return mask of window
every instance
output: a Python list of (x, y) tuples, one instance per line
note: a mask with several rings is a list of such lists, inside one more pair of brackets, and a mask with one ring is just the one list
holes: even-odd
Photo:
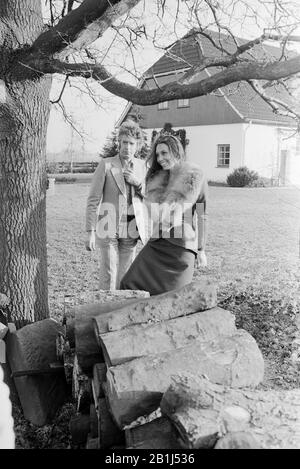
[(189, 99), (179, 99), (178, 102), (177, 107), (179, 108), (188, 107), (190, 106), (190, 102)]
[(220, 144), (219, 146), (218, 144), (218, 149), (217, 166), (220, 167), (229, 167), (230, 163), (230, 145), (228, 144)]
[(169, 108), (169, 102), (167, 101), (159, 103), (158, 104), (158, 110), (164, 110)]

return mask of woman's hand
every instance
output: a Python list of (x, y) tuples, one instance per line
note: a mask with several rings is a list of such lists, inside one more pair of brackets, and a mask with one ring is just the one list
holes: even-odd
[(205, 253), (204, 250), (199, 250), (197, 256), (195, 260), (195, 268), (198, 268), (203, 267), (203, 268), (207, 267), (207, 258)]
[(86, 243), (85, 241), (85, 246), (87, 251), (95, 251), (96, 245), (96, 238), (95, 231), (89, 231), (87, 234)]

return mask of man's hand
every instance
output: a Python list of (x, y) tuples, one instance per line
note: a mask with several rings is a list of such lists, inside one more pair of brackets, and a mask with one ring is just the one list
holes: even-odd
[(86, 243), (85, 241), (85, 246), (87, 251), (95, 251), (96, 245), (96, 240), (95, 231), (89, 231), (87, 234)]
[(195, 260), (195, 268), (206, 267), (207, 267), (207, 258), (205, 252), (203, 250), (199, 250), (197, 256)]
[(123, 174), (126, 181), (127, 182), (132, 185), (135, 186), (139, 186), (140, 184), (140, 183), (134, 175), (132, 170), (130, 169), (125, 169), (124, 171), (123, 169)]

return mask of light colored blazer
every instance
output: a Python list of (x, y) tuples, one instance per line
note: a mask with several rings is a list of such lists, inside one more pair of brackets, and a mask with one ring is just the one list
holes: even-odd
[[(122, 236), (123, 230), (126, 224), (128, 207), (126, 185), (122, 170), (122, 164), (118, 155), (113, 157), (101, 159), (97, 168), (93, 176), (86, 207), (86, 231), (96, 230), (97, 237), (99, 234), (99, 224), (105, 217), (111, 225), (116, 227), (116, 235)], [(144, 244), (149, 237), (145, 234), (148, 232), (147, 221), (143, 199), (138, 195), (133, 187), (131, 187), (132, 195), (132, 204), (136, 222), (140, 237)], [(142, 194), (145, 190), (146, 165), (143, 160), (134, 157), (133, 162), (133, 171), (138, 180), (142, 182)]]

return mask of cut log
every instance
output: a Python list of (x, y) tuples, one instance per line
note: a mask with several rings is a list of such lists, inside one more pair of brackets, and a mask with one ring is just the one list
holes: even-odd
[[(161, 410), (173, 423), (176, 427), (186, 448), (194, 448), (213, 447), (218, 439), (227, 434), (231, 434), (217, 446), (228, 445), (241, 445), (245, 447), (256, 444), (262, 448), (273, 449), (279, 448), (284, 449), (300, 447), (300, 390), (265, 391), (246, 388), (242, 389), (235, 389), (216, 384), (203, 377), (199, 377), (188, 374), (172, 377), (172, 383), (161, 400)], [(249, 438), (242, 443), (241, 435), (237, 439), (237, 433), (242, 432), (248, 434)]]
[(124, 432), (119, 429), (113, 420), (108, 408), (105, 398), (100, 398), (98, 402), (98, 432), (99, 444), (101, 449), (106, 449), (112, 446), (120, 445), (124, 444), (125, 440), (125, 436)]
[(96, 405), (92, 404), (90, 406), (90, 434), (92, 438), (94, 438), (98, 437), (98, 417), (95, 406)]
[(75, 356), (75, 352), (74, 348), (64, 352), (63, 360), (65, 375), (67, 383), (72, 383), (73, 375), (73, 371)]
[(73, 366), (72, 385), (72, 393), (73, 397), (76, 402), (76, 408), (77, 412), (88, 413), (90, 409), (90, 405), (92, 401), (92, 390), (91, 381), (82, 371), (78, 363), (77, 356), (75, 353)]
[[(136, 324), (161, 322), (188, 314), (213, 308), (217, 305), (217, 290), (215, 285), (212, 281), (205, 279), (193, 282), (179, 289), (153, 296), (147, 299), (139, 301), (136, 305), (125, 307), (115, 312), (108, 321), (108, 331), (115, 331)], [(98, 335), (104, 332), (101, 322), (96, 320), (96, 326), (98, 330)]]
[[(110, 311), (118, 310), (125, 305), (135, 303), (140, 299), (149, 296), (149, 292), (139, 291), (131, 291), (126, 290), (113, 292), (107, 291), (102, 291), (103, 303), (88, 304), (75, 308), (75, 336), (76, 352), (79, 364), (83, 372), (91, 374), (94, 363), (104, 362), (103, 356), (95, 335), (93, 320), (93, 316), (101, 316)], [(115, 301), (106, 301), (105, 298), (115, 298)]]
[[(62, 330), (62, 326), (53, 319), (46, 319), (26, 326), (15, 332), (7, 332), (6, 341), (7, 357), (12, 373), (22, 372), (25, 370), (43, 370), (49, 368), (50, 364), (56, 361), (56, 337)], [(48, 375), (22, 376), (14, 378), (15, 383), (24, 414), (25, 418), (35, 425), (44, 425), (51, 420), (57, 410), (64, 402), (67, 397), (67, 387), (64, 373)], [(11, 326), (9, 330), (14, 330)]]
[(93, 373), (92, 386), (94, 401), (97, 409), (97, 407), (99, 398), (104, 397), (104, 393), (102, 385), (106, 380), (107, 366), (103, 363), (99, 363), (94, 365), (93, 369)]
[(65, 319), (66, 337), (69, 343), (71, 348), (75, 348), (75, 318), (71, 317), (72, 318), (67, 318)]
[(73, 416), (70, 421), (69, 426), (71, 436), (73, 445), (81, 445), (86, 443), (90, 429), (90, 416), (87, 414), (78, 414), (80, 415)]
[(136, 358), (148, 355), (165, 352), (180, 348), (189, 345), (195, 340), (199, 340), (203, 342), (211, 341), (222, 335), (231, 335), (236, 331), (235, 322), (235, 318), (232, 313), (221, 308), (215, 307), (213, 309), (192, 314), (159, 323), (147, 325), (145, 324), (132, 326), (122, 330), (99, 335), (99, 338), (105, 360), (108, 366), (121, 364)]
[(260, 449), (262, 448), (260, 444), (256, 438), (252, 434), (248, 432), (229, 432), (224, 436), (219, 439), (218, 440), (214, 448), (215, 449)]
[(170, 420), (164, 417), (162, 417), (146, 424), (125, 430), (126, 446), (127, 449), (179, 449), (180, 447), (177, 438), (176, 431)]
[(108, 369), (107, 376), (107, 395), (112, 413), (118, 425), (122, 428), (127, 425), (138, 417), (149, 413), (157, 408), (162, 395), (169, 386), (171, 376), (187, 371), (199, 375), (206, 374), (212, 381), (236, 387), (257, 386), (263, 379), (264, 364), (262, 356), (253, 337), (245, 331), (239, 330), (232, 336), (220, 336), (214, 341), (204, 343), (196, 340), (189, 346), (160, 354), (139, 358), (123, 364)]
[(87, 449), (99, 449), (99, 440), (98, 438), (94, 438), (89, 434), (87, 439), (86, 448)]

